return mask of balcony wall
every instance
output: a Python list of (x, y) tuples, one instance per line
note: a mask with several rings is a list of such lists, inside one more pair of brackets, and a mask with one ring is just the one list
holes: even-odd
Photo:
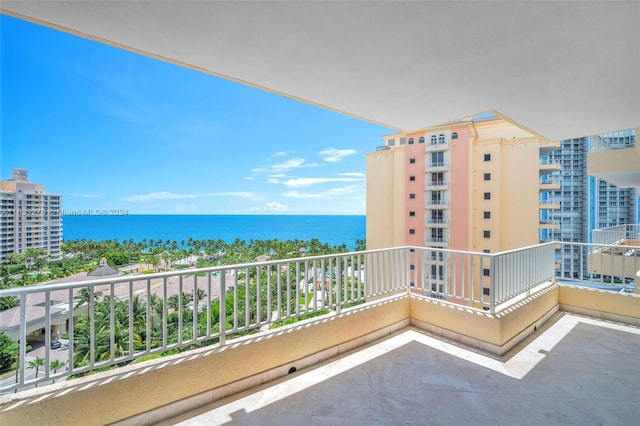
[(339, 315), (330, 314), (278, 329), (234, 340), (228, 346), (205, 348), (129, 366), (88, 377), (2, 397), (0, 401), (0, 423), (5, 424), (104, 424), (121, 421), (125, 424), (149, 424), (285, 375), (291, 367), (301, 369), (350, 350), (411, 324), (448, 338), (494, 353), (503, 353), (530, 334), (560, 308), (575, 312), (640, 324), (639, 297), (568, 286), (545, 285), (513, 306), (494, 315), (474, 309), (404, 293), (346, 310)]
[[(217, 399), (286, 375), (291, 367), (301, 369), (355, 348), (391, 332), (409, 326), (410, 302), (404, 292), (400, 297), (392, 297), (361, 307), (352, 308), (337, 316), (327, 315), (275, 330), (237, 339), (225, 346), (205, 348), (129, 366), (43, 388), (24, 391), (17, 394), (0, 397), (0, 425), (66, 424), (103, 425), (130, 418), (129, 424), (149, 424), (159, 421), (169, 413), (173, 415)], [(202, 394), (198, 400), (172, 407), (168, 405)], [(152, 415), (147, 412), (166, 407)], [(226, 390), (220, 387), (232, 384)], [(205, 394), (215, 388), (219, 391)]]

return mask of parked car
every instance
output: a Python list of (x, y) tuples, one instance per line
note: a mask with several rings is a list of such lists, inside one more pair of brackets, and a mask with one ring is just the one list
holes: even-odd
[(52, 340), (50, 345), (51, 349), (56, 349), (61, 347), (62, 345), (62, 344), (59, 339), (58, 341), (56, 338), (56, 340)]

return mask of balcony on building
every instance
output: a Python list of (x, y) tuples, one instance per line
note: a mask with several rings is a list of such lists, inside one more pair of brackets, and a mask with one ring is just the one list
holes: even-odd
[(539, 167), (541, 175), (542, 174), (547, 174), (551, 173), (555, 171), (560, 171), (561, 169), (561, 163), (558, 161), (542, 157), (540, 163)]
[(425, 170), (429, 172), (440, 172), (447, 171), (449, 167), (448, 163), (445, 161), (427, 161), (425, 165)]
[(445, 180), (432, 180), (427, 178), (425, 182), (425, 190), (444, 190), (448, 188), (448, 182)]
[(548, 176), (550, 175), (545, 175), (540, 179), (539, 186), (539, 190), (542, 191), (557, 191), (561, 189), (561, 184), (560, 179), (554, 178), (553, 179)]
[(441, 228), (448, 227), (449, 223), (447, 218), (436, 218), (428, 217), (424, 220), (428, 228)]
[(540, 220), (539, 224), (539, 228), (542, 229), (560, 229), (561, 225), (560, 221), (559, 220), (551, 219), (543, 219), (545, 220)]

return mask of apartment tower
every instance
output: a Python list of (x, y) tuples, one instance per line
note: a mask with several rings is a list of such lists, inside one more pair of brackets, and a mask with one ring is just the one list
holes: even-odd
[(61, 204), (62, 194), (45, 194), (45, 185), (29, 182), (27, 170), (17, 168), (13, 169), (12, 178), (8, 180), (0, 180), (0, 263), (6, 263), (8, 253), (23, 253), (30, 248), (41, 248), (46, 250), (49, 260), (61, 259), (62, 225)]
[(540, 229), (558, 228), (559, 224), (550, 219), (549, 210), (560, 209), (559, 204), (548, 194), (560, 186), (549, 177), (554, 172), (560, 170), (560, 165), (552, 161), (551, 154), (560, 146), (496, 116), (482, 119), (461, 121), (413, 132), (383, 136), (384, 145), (367, 155), (367, 245), (369, 249), (406, 245), (427, 246), (460, 250), (497, 252), (540, 243)]
[[(548, 179), (558, 184), (558, 188), (550, 193), (550, 197), (561, 205), (560, 209), (549, 212), (549, 220), (560, 224), (560, 228), (544, 230), (541, 237), (542, 241), (583, 242), (591, 242), (592, 230), (620, 225), (638, 223), (638, 197), (636, 188), (621, 188), (602, 180), (589, 175), (587, 169), (587, 157), (589, 152), (625, 149), (635, 146), (636, 129), (623, 131), (562, 141), (560, 149), (551, 154), (551, 161), (561, 164), (561, 170), (553, 173)], [(576, 253), (557, 253), (557, 262), (562, 264), (567, 278), (571, 275), (579, 276), (586, 272), (586, 265)]]
[[(510, 250), (540, 243), (540, 229), (557, 228), (560, 224), (550, 219), (549, 211), (561, 207), (549, 194), (560, 186), (549, 178), (551, 174), (561, 168), (549, 155), (560, 146), (501, 118), (489, 117), (454, 122), (413, 132), (383, 136), (384, 144), (375, 152), (367, 153), (367, 215), (366, 236), (368, 249), (374, 249), (406, 245), (488, 253)], [(452, 278), (452, 266), (449, 254), (434, 251), (428, 260), (411, 259), (412, 280), (432, 290), (432, 297), (447, 293), (447, 285), (457, 285)], [(479, 275), (477, 291), (488, 291)], [(486, 267), (476, 265), (474, 274), (480, 275)]]

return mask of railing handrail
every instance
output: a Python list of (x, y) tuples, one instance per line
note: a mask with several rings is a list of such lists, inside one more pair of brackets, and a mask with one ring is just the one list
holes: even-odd
[(121, 283), (125, 282), (167, 278), (179, 276), (196, 275), (202, 273), (211, 273), (235, 270), (250, 267), (257, 266), (261, 267), (288, 263), (327, 259), (337, 257), (343, 257), (361, 255), (372, 253), (388, 252), (390, 250), (399, 250), (403, 248), (395, 247), (393, 248), (377, 249), (311, 256), (271, 260), (258, 262), (258, 261), (211, 267), (177, 269), (172, 271), (158, 272), (150, 274), (129, 274), (107, 278), (89, 279), (81, 281), (66, 282), (60, 283), (45, 283), (37, 284), (21, 287), (13, 287), (6, 289), (0, 289), (0, 297), (15, 295), (34, 293), (45, 291), (66, 290), (70, 288), (82, 288), (86, 287)]

